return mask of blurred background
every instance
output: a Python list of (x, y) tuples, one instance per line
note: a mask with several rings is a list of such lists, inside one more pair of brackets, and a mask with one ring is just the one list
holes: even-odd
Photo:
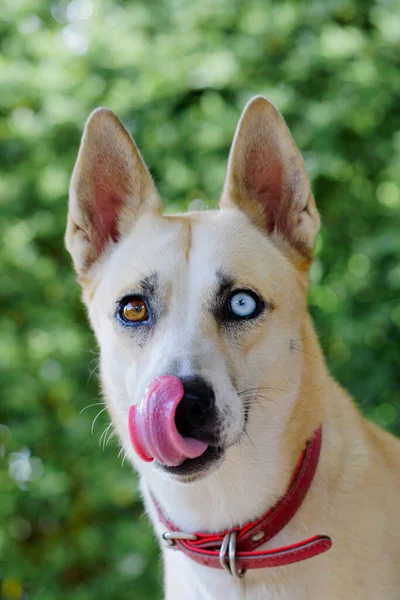
[(69, 179), (86, 116), (98, 105), (106, 105), (115, 111), (135, 137), (170, 210), (184, 210), (195, 197), (214, 207), (222, 186), (228, 150), (241, 109), (252, 94), (265, 94), (283, 113), (304, 156), (323, 220), (310, 287), (310, 306), (331, 371), (355, 397), (365, 415), (393, 432), (400, 433), (400, 300), (400, 0), (309, 0), (305, 3), (262, 0), (136, 0), (124, 1), (82, 0), (2, 0), (0, 78), (2, 89), (0, 100), (1, 175), (0, 184), (0, 558), (0, 599), (85, 600), (97, 599), (139, 600), (161, 598), (160, 562), (156, 544), (140, 503), (136, 480), (129, 465), (124, 465), (101, 403), (97, 371), (97, 349), (88, 326), (70, 261), (63, 244)]

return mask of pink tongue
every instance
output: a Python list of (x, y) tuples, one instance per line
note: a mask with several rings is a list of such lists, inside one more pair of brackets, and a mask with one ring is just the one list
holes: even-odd
[(156, 377), (148, 386), (144, 396), (139, 405), (131, 405), (129, 412), (129, 431), (132, 444), (135, 451), (142, 460), (149, 462), (155, 459), (162, 464), (171, 467), (180, 465), (187, 459), (193, 459), (203, 454), (208, 445), (204, 442), (190, 438), (185, 438), (180, 435), (175, 424), (175, 417), (176, 409), (183, 397), (184, 391), (182, 383), (177, 377), (170, 375)]

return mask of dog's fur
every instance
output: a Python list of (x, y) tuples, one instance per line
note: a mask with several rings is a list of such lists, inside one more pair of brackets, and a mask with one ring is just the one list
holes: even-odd
[[(391, 599), (400, 598), (400, 442), (362, 417), (345, 391), (329, 376), (307, 309), (308, 274), (319, 220), (303, 161), (279, 112), (265, 98), (257, 97), (248, 104), (241, 118), (232, 147), (219, 210), (163, 216), (159, 196), (135, 144), (116, 117), (108, 109), (98, 109), (88, 118), (70, 188), (70, 208), (66, 241), (83, 288), (83, 295), (101, 351), (101, 371), (105, 399), (126, 453), (139, 473), (144, 499), (158, 536), (163, 531), (149, 496), (149, 489), (174, 523), (184, 531), (221, 531), (259, 517), (284, 494), (302, 449), (318, 425), (323, 423), (323, 444), (317, 473), (306, 499), (295, 517), (265, 548), (295, 542), (315, 534), (330, 535), (334, 547), (323, 555), (290, 566), (248, 571), (242, 582), (231, 578), (226, 572), (199, 566), (179, 552), (164, 549), (166, 600), (230, 600)], [(183, 481), (152, 464), (141, 462), (131, 449), (126, 419), (130, 405), (139, 402), (149, 381), (159, 374), (200, 375), (212, 383), (221, 420), (220, 442), (226, 449), (224, 458), (198, 477)], [(259, 318), (232, 329), (218, 320), (212, 308), (225, 278), (232, 279), (237, 287), (254, 289), (265, 301), (267, 309)], [(115, 320), (116, 302), (127, 293), (143, 293), (143, 284), (158, 315), (152, 327), (124, 330)]]

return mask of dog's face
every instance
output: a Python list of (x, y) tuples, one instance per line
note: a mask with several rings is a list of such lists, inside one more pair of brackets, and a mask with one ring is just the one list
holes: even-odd
[[(248, 438), (255, 446), (260, 437), (280, 435), (290, 418), (302, 371), (301, 329), (306, 313), (307, 274), (319, 221), (301, 158), (281, 116), (264, 98), (256, 98), (248, 105), (240, 121), (231, 152), (220, 210), (172, 216), (162, 216), (158, 195), (136, 147), (115, 116), (104, 109), (95, 112), (88, 121), (71, 184), (70, 213), (66, 239), (83, 287), (90, 318), (100, 346), (102, 379), (109, 410), (124, 445), (141, 472), (156, 473), (160, 468), (171, 477), (189, 482), (223, 466), (226, 455)], [(128, 407), (141, 401), (147, 385), (156, 377), (168, 374), (180, 378), (185, 395), (176, 412), (176, 427), (182, 436), (204, 441), (209, 445), (205, 453), (178, 466), (142, 463), (131, 450), (128, 431)], [(285, 391), (287, 402), (274, 401), (277, 391)]]

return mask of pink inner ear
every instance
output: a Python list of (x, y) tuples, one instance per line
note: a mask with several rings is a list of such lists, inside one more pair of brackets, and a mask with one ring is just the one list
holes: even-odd
[(261, 209), (265, 217), (265, 223), (268, 233), (278, 230), (284, 235), (289, 235), (290, 231), (290, 220), (289, 216), (290, 204), (284, 182), (284, 169), (281, 161), (273, 149), (262, 147), (257, 147), (248, 152), (246, 157), (245, 168), (245, 184), (251, 198), (253, 198)]
[(123, 181), (115, 181), (110, 174), (109, 166), (102, 159), (97, 161), (96, 165), (93, 169), (91, 175), (94, 204), (91, 208), (91, 220), (93, 228), (95, 232), (95, 239), (96, 251), (100, 254), (104, 249), (107, 243), (110, 239), (117, 243), (119, 238), (118, 219), (120, 213), (123, 207), (124, 202), (123, 185)]

